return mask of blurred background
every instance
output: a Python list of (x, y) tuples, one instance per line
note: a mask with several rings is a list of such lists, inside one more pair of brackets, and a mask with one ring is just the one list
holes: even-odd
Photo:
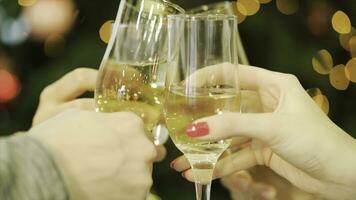
[[(356, 31), (352, 26), (356, 26), (356, 1), (320, 0), (239, 0), (234, 3), (240, 22), (239, 27), (243, 43), (250, 63), (254, 65), (277, 71), (295, 74), (306, 89), (314, 88), (308, 91), (314, 99), (330, 117), (337, 124), (356, 138)], [(111, 21), (115, 19), (119, 0), (95, 1), (73, 0), (0, 0), (0, 135), (4, 136), (19, 131), (28, 130), (38, 103), (39, 96), (42, 89), (66, 73), (78, 67), (89, 67), (97, 69), (104, 54), (108, 39), (110, 35)], [(179, 174), (169, 169), (169, 162), (180, 154), (170, 141), (167, 146), (169, 151), (167, 158), (164, 162), (157, 164), (154, 174), (155, 183), (154, 190), (163, 199), (194, 199), (194, 189), (193, 184), (184, 181)], [(216, 0), (175, 0), (174, 2), (187, 9), (209, 4), (221, 2)], [(229, 199), (229, 193), (215, 180), (212, 195), (212, 199)]]

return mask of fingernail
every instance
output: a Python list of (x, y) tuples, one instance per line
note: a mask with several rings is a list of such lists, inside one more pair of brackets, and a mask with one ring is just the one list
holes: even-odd
[(276, 194), (275, 190), (268, 189), (268, 190), (263, 191), (261, 194), (261, 195), (263, 198), (268, 200), (271, 199), (275, 198)]
[(183, 172), (182, 174), (181, 172), (181, 176), (184, 178), (187, 178), (185, 176), (185, 172)]
[(186, 132), (189, 137), (197, 137), (204, 136), (209, 134), (209, 128), (207, 123), (205, 122), (200, 122), (198, 123), (189, 125), (186, 129)]
[(170, 168), (174, 169), (176, 161), (178, 160), (177, 159), (173, 160), (170, 164)]

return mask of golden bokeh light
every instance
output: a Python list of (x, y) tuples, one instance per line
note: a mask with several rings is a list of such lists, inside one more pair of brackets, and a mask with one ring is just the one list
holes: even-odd
[(329, 102), (326, 96), (324, 95), (316, 95), (318, 96), (314, 96), (313, 99), (318, 106), (322, 109), (325, 114), (329, 114), (330, 107)]
[(349, 33), (345, 34), (340, 34), (339, 36), (339, 40), (340, 44), (345, 50), (350, 51), (350, 43), (349, 43), (351, 38), (354, 36), (356, 36), (356, 29), (352, 27), (351, 26), (351, 31)]
[(329, 112), (329, 102), (326, 96), (322, 94), (321, 90), (318, 88), (310, 88), (312, 89), (308, 89), (307, 92), (318, 106), (322, 109), (325, 114), (328, 114)]
[(38, 0), (18, 0), (18, 4), (21, 6), (26, 7), (34, 5), (37, 1)]
[(329, 74), (333, 67), (333, 59), (331, 55), (327, 50), (323, 49), (319, 51), (318, 51), (316, 55), (312, 58), (312, 63), (314, 70), (320, 74), (324, 75)]
[(349, 80), (355, 83), (356, 83), (356, 58), (351, 59), (346, 65), (345, 72), (345, 74), (348, 79)]
[(63, 36), (59, 34), (51, 34), (46, 40), (44, 44), (44, 50), (46, 55), (50, 57), (54, 57), (58, 56), (64, 51), (65, 45), (65, 40)]
[(330, 110), (330, 106), (329, 101), (325, 95), (321, 96), (323, 97), (323, 105), (322, 103), (321, 108), (324, 112), (324, 113), (328, 115)]
[(307, 90), (307, 93), (312, 97), (319, 95), (322, 95), (322, 93), (320, 89), (318, 88), (311, 88)]
[(345, 34), (350, 33), (351, 29), (351, 22), (348, 16), (342, 11), (338, 11), (333, 15), (332, 20), (332, 26), (335, 31), (341, 34)]
[(266, 4), (271, 2), (273, 0), (260, 0), (258, 1), (262, 4)]
[(322, 106), (324, 99), (322, 94), (314, 96), (312, 98), (319, 107), (323, 107)]
[(103, 42), (108, 43), (110, 39), (111, 35), (114, 22), (114, 20), (108, 20), (110, 21), (106, 21), (101, 27), (99, 31), (99, 33), (100, 37)]
[(242, 23), (246, 18), (246, 15), (244, 15), (237, 9), (236, 15), (237, 15), (238, 24)]
[(352, 36), (354, 37), (351, 37), (349, 41), (349, 45), (351, 57), (356, 57), (356, 36)]
[(37, 3), (32, 6), (25, 9), (23, 15), (28, 22), (31, 28), (32, 36), (37, 39), (44, 40), (50, 35), (55, 33), (58, 34), (62, 34), (68, 31), (71, 27), (74, 21), (75, 17), (75, 9), (74, 4), (72, 0), (38, 0)]
[(297, 12), (299, 8), (299, 0), (276, 0), (276, 4), (279, 11), (284, 14), (289, 15), (291, 15)]
[(248, 15), (247, 14), (247, 12), (246, 8), (243, 6), (244, 5), (239, 2), (236, 3), (236, 4), (238, 12), (239, 12), (244, 16)]
[(340, 65), (335, 66), (330, 72), (329, 76), (330, 84), (335, 88), (339, 90), (346, 90), (348, 87), (350, 82), (347, 78), (345, 72), (345, 65), (340, 64)]
[(237, 2), (237, 6), (238, 10), (242, 13), (241, 14), (248, 16), (251, 16), (255, 14), (259, 11), (260, 7), (260, 4), (258, 0), (238, 0)]

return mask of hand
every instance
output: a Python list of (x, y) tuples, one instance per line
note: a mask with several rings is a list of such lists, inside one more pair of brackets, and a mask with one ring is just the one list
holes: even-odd
[[(33, 119), (33, 126), (34, 126), (68, 109), (74, 109), (89, 110), (94, 111), (94, 102), (93, 98), (81, 98), (79, 99), (77, 98), (86, 92), (93, 92), (95, 89), (98, 72), (97, 70), (86, 68), (79, 68), (66, 74), (62, 78), (48, 86), (43, 90), (40, 96), (40, 102), (35, 115)], [(166, 148), (162, 145), (157, 147), (158, 154), (155, 160), (157, 162), (162, 161), (166, 155)]]
[(251, 175), (251, 174), (246, 171), (240, 171), (232, 174), (221, 179), (222, 184), (230, 191), (231, 198), (234, 200), (249, 199), (275, 200), (276, 198), (276, 190), (273, 186), (260, 182), (254, 181)]
[(45, 88), (42, 92), (40, 96), (40, 102), (35, 115), (33, 119), (33, 126), (34, 126), (56, 115), (69, 108), (75, 108), (87, 110), (94, 110), (94, 102), (92, 98), (86, 98), (76, 99), (81, 95), (86, 92), (90, 91), (94, 91), (95, 87), (97, 74), (97, 70), (86, 68), (79, 68), (71, 72), (70, 72), (57, 81), (50, 85)]
[(47, 147), (54, 158), (57, 164), (65, 176), (72, 199), (118, 199), (139, 200), (144, 199), (148, 192), (152, 183), (151, 172), (152, 163), (157, 153), (153, 143), (147, 139), (144, 132), (142, 120), (134, 114), (130, 113), (99, 113), (87, 111), (73, 110), (68, 110), (32, 128), (29, 133)]
[[(227, 113), (199, 120), (193, 124), (202, 123), (209, 127), (209, 131), (200, 131), (197, 125), (196, 131), (188, 132), (188, 136), (199, 138), (203, 140), (214, 140), (238, 136), (242, 136), (254, 138), (254, 142), (234, 155), (233, 164), (227, 165), (223, 173), (227, 174), (232, 172), (250, 168), (256, 165), (265, 165), (288, 180), (294, 185), (303, 190), (314, 194), (318, 194), (330, 199), (354, 199), (356, 195), (354, 188), (356, 181), (354, 174), (356, 167), (356, 143), (354, 139), (332, 122), (314, 102), (304, 90), (297, 79), (292, 75), (273, 72), (254, 67), (240, 66), (240, 82), (243, 89), (257, 91), (260, 97), (263, 110), (267, 113), (250, 113), (246, 114), (236, 113)], [(211, 67), (210, 71), (218, 74), (220, 72)]]
[(248, 199), (274, 200), (278, 199), (297, 200), (312, 200), (319, 199), (314, 195), (304, 192), (294, 186), (285, 179), (281, 177), (268, 168), (263, 166), (257, 166), (245, 171), (245, 170), (237, 172), (222, 178), (222, 183), (230, 192), (231, 196), (233, 200)]

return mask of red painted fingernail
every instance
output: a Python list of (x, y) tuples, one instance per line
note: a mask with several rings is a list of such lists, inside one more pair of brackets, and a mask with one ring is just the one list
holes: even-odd
[(190, 125), (186, 128), (186, 132), (189, 137), (197, 137), (204, 136), (209, 134), (209, 128), (207, 123), (205, 122), (198, 122), (200, 123)]

